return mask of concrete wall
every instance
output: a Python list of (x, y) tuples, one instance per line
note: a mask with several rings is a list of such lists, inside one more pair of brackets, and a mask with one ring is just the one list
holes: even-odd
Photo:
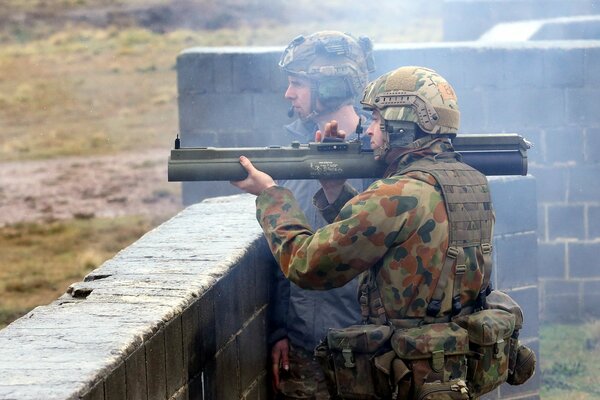
[[(540, 308), (543, 318), (550, 320), (577, 319), (600, 316), (598, 288), (600, 284), (600, 186), (596, 184), (600, 175), (600, 112), (600, 99), (597, 95), (600, 85), (600, 41), (570, 41), (566, 42), (528, 42), (507, 44), (461, 43), (376, 46), (375, 57), (378, 75), (402, 65), (424, 65), (435, 69), (452, 83), (458, 95), (462, 121), (461, 133), (518, 132), (533, 142), (535, 146), (529, 151), (530, 173), (536, 177), (538, 200), (537, 212), (539, 221), (538, 239), (540, 246)], [(289, 120), (286, 116), (287, 104), (283, 97), (285, 82), (276, 65), (280, 49), (231, 49), (198, 48), (185, 51), (178, 57), (180, 128), (184, 145), (208, 145), (231, 146), (279, 144), (280, 126)], [(218, 194), (233, 193), (230, 184), (211, 183), (183, 185), (184, 201), (189, 204), (214, 193)], [(511, 213), (523, 215), (516, 206)], [(508, 214), (510, 220), (519, 221)]]
[(213, 200), (189, 208), (151, 232), (88, 275), (84, 281), (72, 285), (68, 293), (49, 305), (38, 307), (0, 331), (0, 400), (74, 399), (97, 400), (128, 399), (267, 399), (266, 319), (269, 285), (274, 265), (254, 216), (254, 200), (249, 196)]
[(600, 1), (596, 0), (444, 0), (443, 16), (444, 20), (444, 41), (461, 41), (476, 40), (485, 32), (498, 23), (549, 18), (595, 14), (600, 14)]

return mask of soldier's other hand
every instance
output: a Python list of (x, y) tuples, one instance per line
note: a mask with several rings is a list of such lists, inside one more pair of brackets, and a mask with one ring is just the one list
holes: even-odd
[(317, 130), (315, 134), (315, 141), (318, 142), (325, 141), (326, 138), (343, 141), (346, 136), (346, 132), (339, 129), (337, 120), (333, 120), (325, 124), (323, 131)]
[(271, 176), (255, 168), (247, 157), (243, 156), (240, 156), (240, 163), (248, 173), (248, 175), (246, 179), (239, 181), (230, 181), (231, 184), (248, 193), (258, 195), (264, 190), (272, 186), (276, 185)]
[(280, 370), (289, 371), (289, 342), (287, 338), (283, 338), (275, 343), (271, 349), (272, 367), (272, 373), (273, 383), (277, 391), (280, 387)]

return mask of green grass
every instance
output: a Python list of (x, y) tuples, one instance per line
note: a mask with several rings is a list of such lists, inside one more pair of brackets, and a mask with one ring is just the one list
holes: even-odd
[(540, 337), (540, 362), (538, 362), (537, 373), (541, 375), (542, 388), (540, 396), (544, 399), (558, 400), (571, 399), (600, 399), (600, 366), (598, 362), (600, 358), (600, 322), (590, 322), (583, 324), (568, 325), (562, 324), (546, 324), (541, 326)]
[(96, 219), (59, 221), (45, 224), (25, 223), (0, 228), (0, 246), (3, 250), (0, 260), (0, 329), (38, 305), (49, 303), (64, 293), (71, 283), (81, 280), (83, 276), (126, 247), (148, 231), (162, 222), (167, 217), (151, 217), (134, 216), (112, 219)]

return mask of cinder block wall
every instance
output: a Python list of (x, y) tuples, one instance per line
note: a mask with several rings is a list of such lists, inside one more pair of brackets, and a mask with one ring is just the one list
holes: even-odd
[(444, 41), (465, 41), (476, 40), (484, 33), (498, 23), (538, 19), (595, 14), (600, 13), (597, 0), (444, 0), (443, 8), (444, 24)]
[(267, 399), (268, 388), (267, 375), (266, 317), (270, 282), (275, 267), (254, 215), (254, 199), (250, 196), (234, 196), (192, 206), (151, 232), (88, 275), (84, 281), (72, 285), (68, 293), (49, 305), (38, 307), (0, 331), (0, 400), (74, 399), (97, 400), (128, 399), (178, 399)]

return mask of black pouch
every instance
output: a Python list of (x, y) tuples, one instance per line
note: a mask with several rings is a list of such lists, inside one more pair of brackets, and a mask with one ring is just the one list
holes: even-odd
[(381, 325), (356, 325), (341, 329), (330, 329), (324, 342), (317, 347), (315, 355), (323, 367), (328, 382), (330, 393), (337, 398), (344, 399), (380, 399), (389, 398), (392, 392), (389, 374), (376, 366), (375, 359), (382, 355), (390, 350), (389, 340), (392, 334), (392, 330), (389, 326)]

